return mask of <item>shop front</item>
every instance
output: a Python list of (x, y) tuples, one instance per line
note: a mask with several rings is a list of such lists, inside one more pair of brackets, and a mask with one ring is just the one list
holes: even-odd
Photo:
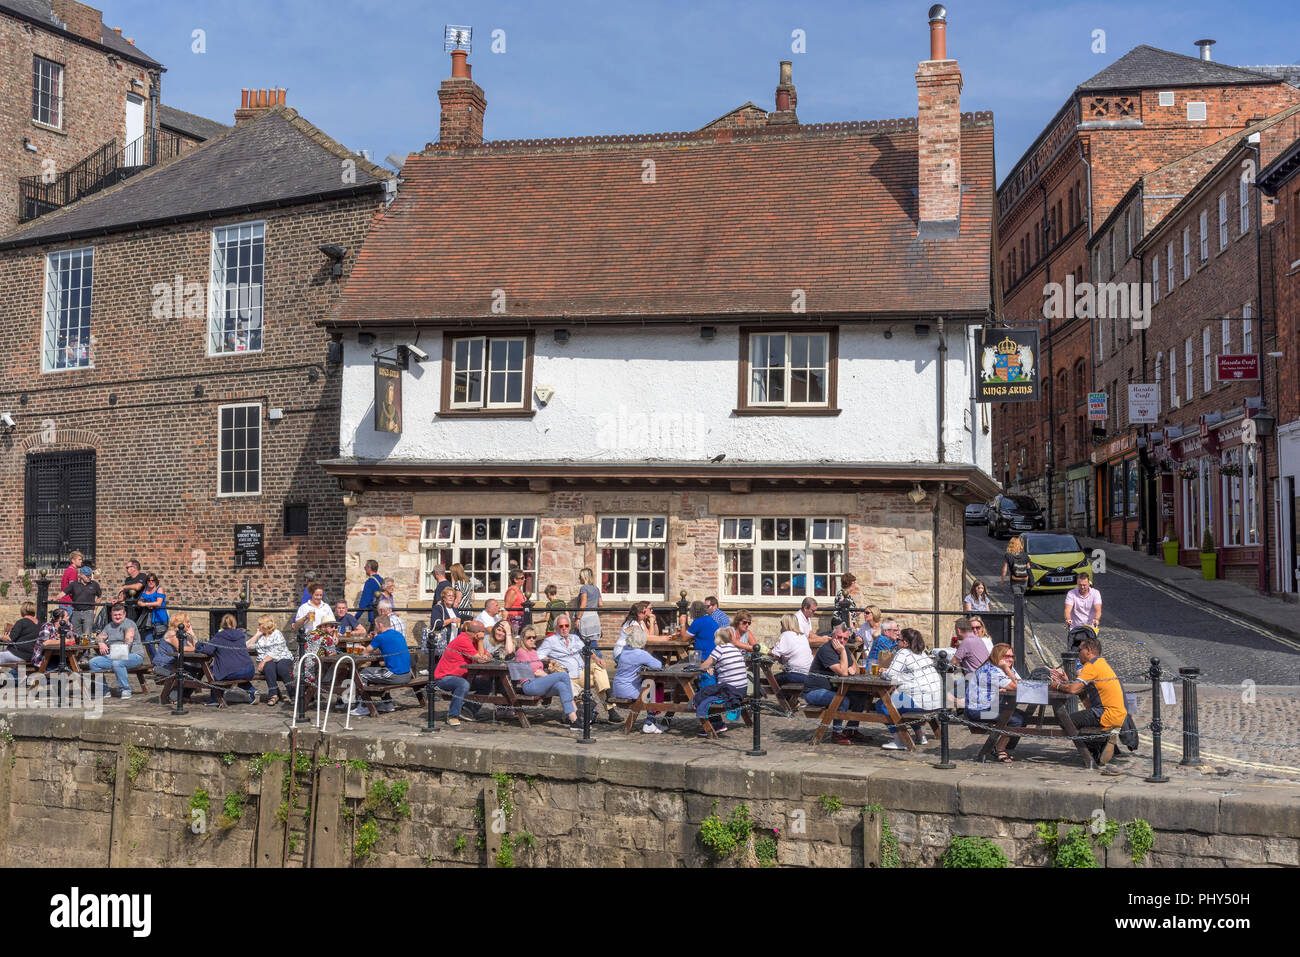
[(1141, 479), (1136, 432), (1129, 432), (1095, 451), (1092, 456), (1097, 478), (1097, 526), (1102, 537), (1112, 542), (1137, 547), (1141, 522)]
[(1200, 555), (1204, 545), (1210, 544), (1212, 552), (1218, 541), (1216, 518), (1218, 508), (1218, 497), (1216, 488), (1217, 434), (1194, 428), (1173, 443), (1173, 457), (1177, 468), (1175, 485), (1177, 501), (1175, 525), (1176, 537), (1180, 544), (1179, 564), (1194, 568), (1201, 567)]
[(1263, 591), (1266, 587), (1266, 571), (1263, 566), (1263, 540), (1259, 448), (1257, 444), (1246, 444), (1246, 419), (1241, 418), (1218, 427), (1218, 485), (1220, 532), (1217, 539), (1220, 570), (1219, 576)]

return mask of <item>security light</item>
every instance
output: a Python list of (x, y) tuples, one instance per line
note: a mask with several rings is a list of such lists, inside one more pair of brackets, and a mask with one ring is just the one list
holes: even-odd
[(429, 358), (428, 353), (416, 345), (411, 344), (405, 347), (410, 356), (414, 357), (419, 362), (426, 362)]

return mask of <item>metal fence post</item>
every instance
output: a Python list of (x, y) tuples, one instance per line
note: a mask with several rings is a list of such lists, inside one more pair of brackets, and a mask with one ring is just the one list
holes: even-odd
[(1182, 679), (1183, 701), (1183, 756), (1180, 764), (1184, 766), (1199, 765), (1199, 725), (1197, 695), (1197, 684), (1200, 674), (1199, 668), (1189, 667), (1178, 669)]
[(183, 715), (187, 713), (184, 707), (184, 687), (186, 679), (185, 664), (185, 646), (188, 635), (179, 625), (175, 627), (177, 642), (177, 655), (175, 664), (176, 690), (176, 699), (175, 706), (171, 714), (176, 715)]
[(1162, 770), (1161, 737), (1162, 725), (1160, 717), (1161, 695), (1159, 686), (1161, 674), (1158, 658), (1152, 657), (1149, 674), (1152, 684), (1153, 705), (1152, 734), (1152, 774), (1144, 779), (1147, 783), (1164, 783), (1168, 781), (1168, 777), (1164, 775)]
[(950, 693), (949, 679), (953, 669), (950, 655), (938, 655), (941, 666), (941, 680), (943, 697), (938, 715), (940, 726), (940, 741), (941, 747), (940, 762), (935, 766), (939, 769), (955, 769), (956, 765), (950, 760), (950, 741), (949, 706), (954, 697)]
[(582, 737), (578, 739), (579, 743), (589, 744), (594, 741), (590, 734), (590, 723), (594, 706), (590, 689), (590, 675), (592, 652), (590, 643), (587, 638), (579, 636), (583, 644), (582, 650), (584, 665), (582, 701)]
[(39, 578), (35, 581), (36, 593), (37, 621), (45, 624), (48, 616), (49, 595), (50, 581), (46, 576), (45, 571), (41, 570)]
[(753, 691), (750, 700), (752, 718), (753, 742), (752, 748), (745, 753), (750, 756), (764, 756), (767, 752), (761, 745), (760, 708), (758, 699), (762, 696), (760, 660), (761, 656), (755, 653), (751, 655)]
[(1027, 667), (1027, 662), (1025, 644), (1025, 601), (1023, 588), (1015, 588), (1013, 605), (1014, 617), (1012, 627), (1012, 641), (1015, 660), (1023, 666)]

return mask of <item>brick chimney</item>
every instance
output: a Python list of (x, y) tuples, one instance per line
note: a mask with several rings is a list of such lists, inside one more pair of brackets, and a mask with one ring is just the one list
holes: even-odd
[(792, 61), (780, 61), (779, 83), (775, 95), (775, 110), (768, 116), (767, 121), (768, 125), (799, 124), (796, 112), (797, 104), (797, 95), (795, 87), (792, 81)]
[(959, 218), (961, 202), (961, 125), (960, 100), (962, 77), (957, 61), (946, 56), (946, 9), (937, 3), (929, 11), (930, 35), (930, 58), (919, 63), (916, 78), (918, 93), (919, 222), (924, 223), (955, 223)]
[(99, 10), (73, 0), (51, 0), (51, 7), (56, 17), (65, 24), (67, 30), (72, 33), (98, 44), (103, 42), (103, 29), (102, 14)]
[(439, 141), (440, 146), (453, 148), (464, 145), (474, 145), (483, 143), (483, 120), (486, 104), (484, 92), (471, 78), (471, 65), (467, 62), (468, 50), (458, 49), (451, 51), (452, 65), (451, 77), (442, 81), (438, 94), (441, 106)]
[(270, 108), (279, 105), (286, 105), (287, 88), (258, 90), (242, 89), (241, 94), (241, 106), (235, 113), (235, 125), (238, 126), (253, 120), (267, 112)]

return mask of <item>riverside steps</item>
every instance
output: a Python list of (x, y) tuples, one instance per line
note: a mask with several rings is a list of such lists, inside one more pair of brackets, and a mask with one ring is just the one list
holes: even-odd
[[(620, 727), (603, 726), (590, 746), (546, 720), (527, 730), (488, 720), (427, 734), (419, 710), (405, 707), (376, 719), (354, 719), (351, 731), (334, 715), (324, 735), (306, 725), (291, 733), (289, 712), (262, 707), (192, 708), (183, 717), (113, 699), (98, 718), (57, 710), (11, 712), (0, 720), (0, 848), (5, 866), (49, 866), (706, 866), (714, 861), (699, 838), (703, 819), (746, 805), (758, 831), (776, 829), (778, 866), (864, 866), (864, 807), (882, 807), (904, 865), (935, 866), (955, 835), (989, 836), (1017, 866), (1044, 866), (1048, 853), (1034, 826), (1039, 822), (1148, 821), (1155, 839), (1143, 866), (1300, 866), (1300, 783), (1170, 764), (1168, 785), (1143, 782), (1149, 766), (1141, 751), (1121, 762), (1118, 777), (1085, 770), (1063, 750), (1020, 745), (1014, 766), (975, 763), (976, 742), (953, 751), (955, 769), (937, 769), (935, 751), (885, 752), (876, 747), (812, 747), (807, 727), (766, 718), (765, 756), (749, 756), (740, 730), (713, 743), (679, 733), (623, 735)], [(1133, 867), (1122, 835), (1097, 857), (1105, 866)]]

